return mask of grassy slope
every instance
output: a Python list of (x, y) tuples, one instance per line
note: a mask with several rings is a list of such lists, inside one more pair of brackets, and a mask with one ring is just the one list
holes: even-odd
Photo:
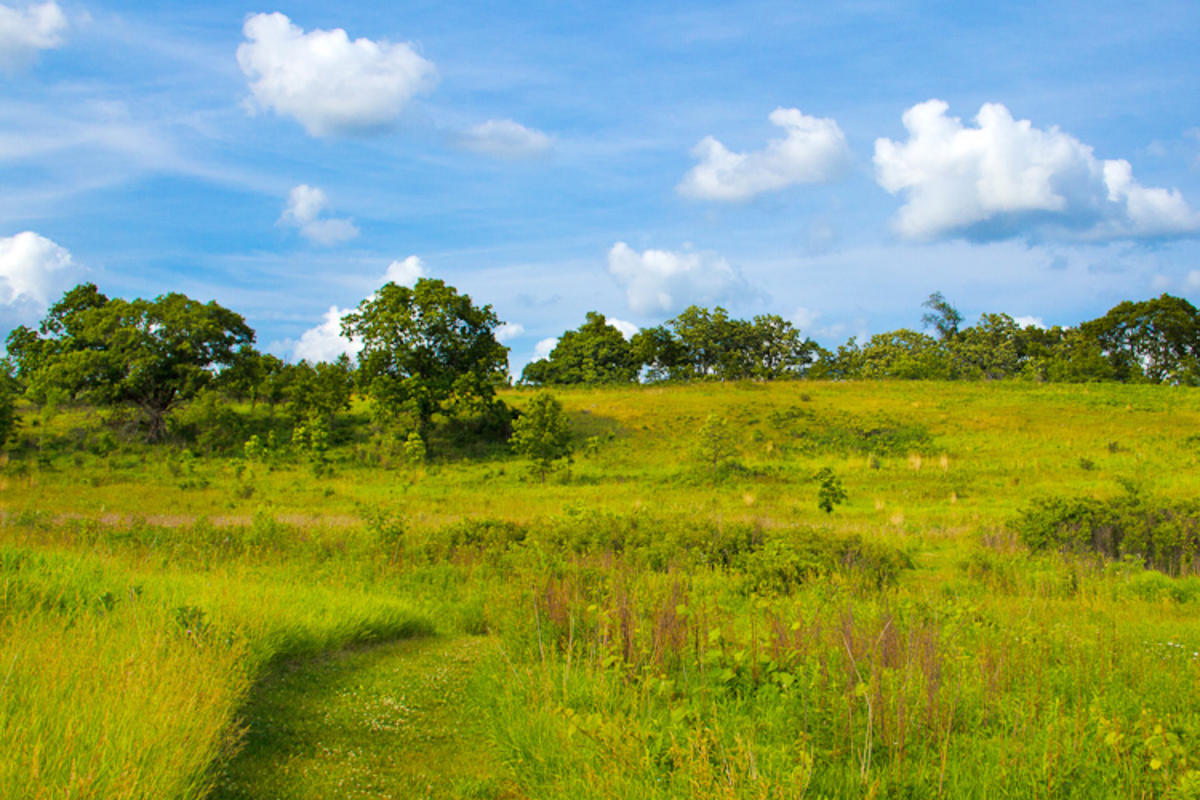
[[(1200, 395), (1168, 387), (891, 383), (798, 383), (582, 390), (561, 393), (581, 436), (605, 436), (595, 453), (579, 456), (570, 481), (532, 482), (522, 464), (505, 455), (435, 462), (421, 469), (380, 470), (358, 462), (349, 443), (334, 452), (334, 475), (314, 480), (304, 467), (258, 465), (242, 480), (226, 459), (169, 468), (176, 455), (132, 446), (104, 456), (84, 452), (11, 462), (0, 477), (0, 510), (113, 521), (130, 515), (187, 527), (198, 517), (249, 525), (237, 549), (220, 529), (128, 529), (25, 518), (5, 524), (0, 664), (7, 672), (0, 695), (0, 732), (9, 753), (3, 785), (25, 796), (63, 796), (68, 785), (116, 797), (188, 797), (206, 788), (203, 763), (229, 748), (232, 714), (259, 669), (278, 653), (321, 651), (404, 628), (407, 611), (392, 598), (399, 592), (446, 630), (487, 624), (503, 633), (521, 678), (481, 685), (473, 697), (490, 708), (495, 741), (529, 796), (685, 796), (701, 791), (755, 797), (757, 762), (783, 786), (803, 780), (831, 792), (892, 785), (911, 768), (914, 786), (965, 789), (1009, 772), (1021, 787), (1044, 776), (1003, 765), (1042, 763), (1047, 794), (1070, 796), (1047, 748), (1055, 739), (1099, 751), (1094, 729), (1112, 719), (1134, 738), (1139, 706), (1161, 720), (1200, 701), (1200, 674), (1193, 660), (1163, 660), (1176, 649), (1199, 650), (1192, 606), (1168, 601), (1162, 592), (1130, 596), (1116, 577), (1029, 558), (1006, 542), (1002, 522), (1032, 497), (1052, 493), (1114, 493), (1120, 476), (1172, 497), (1195, 494), (1197, 450), (1186, 438), (1200, 429)], [(748, 697), (706, 684), (705, 666), (686, 661), (661, 676), (682, 686), (660, 698), (643, 679), (615, 681), (600, 637), (573, 663), (569, 654), (602, 626), (595, 616), (631, 603), (650, 628), (672, 579), (618, 564), (593, 587), (596, 565), (569, 559), (552, 562), (561, 585), (579, 593), (567, 610), (581, 633), (530, 627), (529, 611), (552, 612), (545, 567), (519, 562), (392, 565), (355, 521), (362, 507), (399, 509), (411, 521), (410, 546), (464, 515), (533, 521), (596, 511), (652, 517), (754, 521), (768, 528), (805, 522), (894, 544), (911, 551), (917, 566), (892, 596), (862, 598), (837, 586), (815, 585), (756, 609), (727, 576), (684, 575), (693, 599), (733, 639), (750, 644), (758, 615), (793, 616), (836, 661), (847, 640), (831, 633), (856, 613), (852, 637), (885, 636), (880, 620), (895, 618), (913, 642), (930, 635), (944, 647), (946, 680), (961, 685), (954, 702), (929, 695), (920, 648), (902, 648), (911, 702), (954, 717), (922, 723), (911, 748), (874, 747), (874, 769), (857, 769), (866, 730), (888, 723), (864, 718), (863, 696), (813, 684), (812, 696)], [(715, 481), (693, 462), (694, 433), (711, 413), (725, 416), (739, 433), (739, 461), (747, 468)], [(818, 511), (812, 473), (830, 465), (844, 480), (850, 501), (829, 517)], [(871, 459), (859, 433), (880, 428), (925, 430), (930, 437)], [(1146, 748), (1116, 753), (1132, 787), (1175, 785), (1155, 778)], [(778, 737), (799, 719), (823, 712), (845, 715), (843, 734), (813, 727), (791, 746)], [(163, 723), (147, 723), (141, 698), (175, 721), (188, 708), (203, 730), (162, 737)], [(221, 638), (198, 648), (179, 621), (184, 608), (202, 609)], [(664, 730), (675, 738), (671, 783), (648, 759)], [(1070, 767), (1083, 794), (1114, 779), (1104, 764)], [(860, 654), (872, 693), (898, 680), (893, 667)], [(84, 415), (67, 411), (47, 421), (47, 440), (85, 426)], [(16, 552), (33, 553), (54, 562), (13, 567)], [(841, 444), (813, 445), (829, 427), (842, 431)], [(581, 740), (572, 713), (597, 715)], [(638, 766), (604, 773), (615, 754)], [(71, 707), (116, 715), (92, 722)], [(297, 529), (271, 526), (272, 516), (300, 524)], [(698, 622), (683, 622), (690, 635), (705, 636)], [(988, 704), (1004, 719), (998, 735)], [(505, 398), (519, 406), (527, 396), (515, 391)], [(750, 719), (759, 742), (744, 739)], [(146, 590), (125, 603), (134, 585)]]

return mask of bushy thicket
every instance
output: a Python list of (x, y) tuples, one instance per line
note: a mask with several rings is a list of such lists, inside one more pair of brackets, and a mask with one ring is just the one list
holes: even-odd
[(1036, 500), (1010, 523), (1024, 543), (1034, 550), (1054, 550), (1079, 553), (1095, 553), (1111, 559), (1134, 558), (1148, 566), (1171, 575), (1200, 573), (1200, 500), (1168, 500), (1147, 495), (1129, 485), (1124, 493), (1113, 498), (1099, 499), (1091, 497), (1047, 497)]

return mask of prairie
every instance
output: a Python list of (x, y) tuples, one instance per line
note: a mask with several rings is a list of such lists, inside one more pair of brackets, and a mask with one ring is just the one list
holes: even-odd
[[(352, 726), (310, 796), (378, 796), (386, 790), (344, 753), (364, 750), (417, 761), (434, 797), (1200, 797), (1200, 583), (1190, 549), (1173, 575), (1146, 568), (1144, 559), (1029, 547), (1014, 520), (1041, 498), (1136, 498), (1145, 505), (1186, 503), (1196, 496), (1200, 394), (1183, 387), (1097, 384), (777, 381), (556, 391), (572, 421), (577, 453), (544, 481), (503, 445), (463, 441), (447, 428), (430, 438), (428, 460), (413, 466), (371, 435), (366, 406), (357, 403), (332, 426), (328, 463), (315, 471), (266, 407), (230, 406), (219, 431), (153, 447), (123, 436), (88, 408), (25, 409), (0, 479), (0, 749), (0, 797), (193, 798), (279, 792), (262, 714), (304, 736), (308, 704), (272, 700), (290, 669), (393, 640), (433, 637), (444, 647), (479, 640), (455, 672), (455, 718), (427, 714), (478, 761), (469, 777), (448, 775), (444, 747), (415, 747), (414, 731)], [(429, 671), (429, 658), (405, 660), (386, 648), (354, 662), (377, 698)], [(701, 432), (712, 419), (729, 432), (728, 449), (716, 462), (698, 456)], [(821, 470), (829, 469), (846, 495), (829, 513), (817, 507)], [(325, 665), (311, 679), (329, 688), (346, 677)], [(519, 409), (532, 395), (509, 389), (500, 397)], [(272, 443), (259, 452), (241, 447), (251, 432)]]

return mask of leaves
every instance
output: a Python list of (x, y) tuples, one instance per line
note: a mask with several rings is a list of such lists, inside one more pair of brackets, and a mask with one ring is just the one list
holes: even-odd
[(489, 305), (477, 308), (468, 296), (439, 280), (421, 278), (412, 289), (390, 282), (360, 304), (356, 311), (343, 318), (343, 333), (350, 338), (360, 338), (364, 346), (359, 354), (360, 382), (372, 399), (390, 414), (398, 414), (413, 406), (423, 427), (434, 415), (452, 403), (481, 409), (492, 404), (495, 393), (494, 385), (506, 375), (508, 350), (495, 339), (494, 333), (500, 322)]

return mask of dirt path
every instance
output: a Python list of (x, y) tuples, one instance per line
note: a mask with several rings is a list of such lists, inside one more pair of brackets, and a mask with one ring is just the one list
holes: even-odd
[(247, 709), (248, 727), (244, 748), (220, 778), (213, 797), (219, 800), (331, 800), (335, 798), (471, 798), (505, 800), (520, 798), (486, 744), (479, 714), (469, 707), (464, 684), (481, 660), (494, 651), (494, 643), (486, 637), (427, 637), (337, 653), (284, 667), (261, 684)]

